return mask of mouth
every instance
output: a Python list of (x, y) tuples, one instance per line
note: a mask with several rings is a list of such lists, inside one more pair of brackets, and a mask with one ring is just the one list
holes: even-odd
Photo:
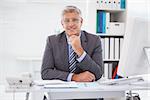
[(74, 35), (79, 36), (79, 34), (77, 32), (72, 31), (68, 32), (69, 34), (69, 36), (73, 36)]
[(78, 32), (76, 28), (72, 28), (65, 30), (69, 32), (68, 33), (71, 35), (69, 36), (74, 35), (79, 36)]
[(75, 31), (77, 29), (75, 28), (70, 28), (72, 29), (68, 29), (68, 31)]

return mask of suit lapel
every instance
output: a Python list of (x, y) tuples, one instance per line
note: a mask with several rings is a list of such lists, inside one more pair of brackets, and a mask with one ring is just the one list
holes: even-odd
[(81, 31), (81, 44), (84, 50), (87, 51), (87, 49), (88, 49), (86, 45), (87, 45), (87, 39), (85, 33), (86, 32)]
[[(68, 45), (65, 33), (64, 32), (60, 35), (59, 40), (59, 47), (61, 56), (60, 56), (65, 67), (65, 68), (69, 69), (69, 58), (68, 51), (69, 53), (68, 49)], [(87, 45), (87, 39), (85, 33), (86, 32), (81, 31), (81, 44), (84, 50), (87, 51), (87, 49), (88, 49), (86, 45)]]
[(60, 52), (61, 56), (60, 56), (65, 67), (66, 68), (68, 69), (67, 65), (68, 66), (69, 66), (69, 62), (68, 53), (68, 45), (65, 33), (61, 33), (63, 34), (61, 35), (59, 44)]

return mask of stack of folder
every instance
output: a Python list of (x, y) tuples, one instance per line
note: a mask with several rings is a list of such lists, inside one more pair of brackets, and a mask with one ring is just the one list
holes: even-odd
[(125, 9), (126, 7), (126, 1), (124, 0), (97, 0), (97, 4), (98, 8), (103, 9), (112, 9), (116, 10), (121, 9)]

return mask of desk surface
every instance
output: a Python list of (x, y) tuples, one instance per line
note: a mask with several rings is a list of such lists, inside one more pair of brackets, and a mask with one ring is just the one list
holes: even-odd
[(19, 89), (21, 88), (16, 89), (10, 88), (6, 88), (6, 92), (31, 92), (35, 93), (35, 92), (40, 94), (41, 93), (47, 92), (49, 95), (51, 99), (76, 99), (91, 98), (118, 98), (125, 97), (125, 91), (119, 90), (106, 90), (103, 88), (97, 88), (99, 89), (93, 88), (95, 89), (89, 88), (70, 88), (64, 89), (66, 88), (57, 89), (59, 88), (55, 89), (46, 89), (42, 87), (38, 87), (37, 86), (27, 89)]
[[(139, 86), (127, 85), (100, 85), (96, 87), (86, 87), (70, 88), (45, 88), (42, 86), (34, 86), (30, 88), (14, 88), (16, 89), (12, 88), (6, 88), (6, 92), (25, 92), (42, 93), (46, 92), (49, 93), (50, 98), (53, 99), (74, 99), (91, 98), (112, 98), (125, 97), (125, 91), (130, 90), (147, 90), (149, 89), (150, 91), (150, 88), (146, 87)], [(79, 82), (78, 84), (80, 84)]]

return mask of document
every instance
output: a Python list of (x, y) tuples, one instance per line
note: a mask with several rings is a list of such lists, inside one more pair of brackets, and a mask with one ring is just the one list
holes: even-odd
[(51, 84), (44, 85), (44, 88), (56, 88), (54, 89), (59, 88), (78, 88), (78, 85), (74, 82), (67, 82), (63, 83)]
[(35, 80), (34, 83), (35, 85), (42, 86), (51, 84), (52, 85), (57, 84), (64, 83), (64, 81), (58, 80)]
[(150, 63), (150, 47), (145, 47), (144, 49), (147, 57), (148, 59), (149, 65)]
[(84, 88), (85, 90), (85, 88), (88, 89), (100, 89), (100, 86), (98, 82), (75, 82), (73, 81), (69, 82), (58, 80), (36, 80), (38, 81), (34, 81), (34, 84), (38, 86), (41, 86), (45, 88), (53, 89), (68, 88), (82, 88), (80, 89)]
[(78, 88), (78, 87), (77, 83), (73, 81), (69, 82), (58, 80), (39, 80), (34, 82), (35, 84), (35, 85), (39, 86), (43, 86), (45, 88), (56, 88), (54, 89), (59, 88)]
[(141, 77), (130, 77), (128, 78), (114, 79), (112, 79), (104, 81), (99, 81), (99, 84), (102, 85), (129, 85), (129, 84), (143, 81), (145, 80)]
[(82, 88), (81, 89), (83, 88), (86, 89), (84, 88), (89, 89), (101, 89), (101, 88), (98, 82), (78, 82), (77, 85), (78, 83), (78, 88)]

